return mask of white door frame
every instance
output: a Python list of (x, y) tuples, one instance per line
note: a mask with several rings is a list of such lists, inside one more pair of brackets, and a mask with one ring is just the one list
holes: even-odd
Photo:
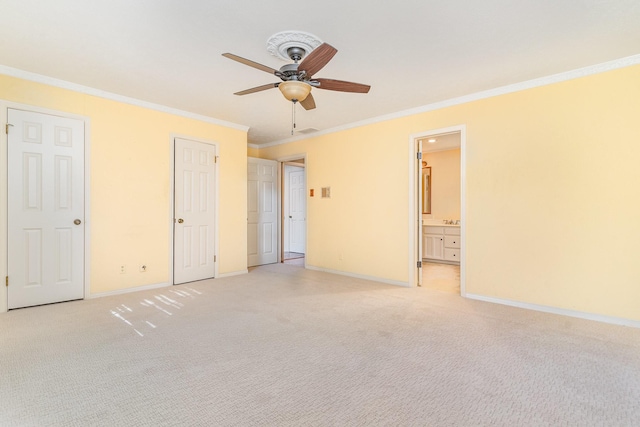
[(171, 133), (169, 140), (170, 162), (169, 161), (170, 173), (170, 190), (168, 220), (169, 258), (168, 262), (169, 268), (169, 281), (170, 285), (174, 285), (174, 253), (175, 249), (174, 234), (175, 173), (175, 140), (176, 138), (189, 140), (214, 146), (216, 159), (215, 172), (215, 181), (214, 190), (215, 194), (214, 223), (214, 253), (215, 257), (214, 268), (214, 278), (219, 277), (219, 201), (219, 171), (220, 167), (219, 146), (217, 142), (212, 141), (181, 134)]
[[(279, 237), (278, 242), (278, 261), (279, 263), (283, 262), (282, 256), (283, 254), (283, 239), (284, 237), (282, 220), (283, 210), (283, 187), (282, 182), (283, 165), (288, 162), (301, 159), (304, 159), (304, 166), (305, 196), (307, 198), (308, 190), (308, 176), (307, 157), (306, 153), (275, 158), (280, 163), (278, 169), (278, 210), (278, 233)], [(304, 267), (307, 268), (308, 250), (308, 207), (309, 203), (306, 203), (305, 208), (305, 212), (307, 220), (305, 222), (305, 248)]]
[(460, 260), (460, 296), (466, 296), (466, 228), (467, 224), (466, 209), (466, 125), (459, 125), (449, 127), (429, 130), (409, 135), (409, 286), (416, 287), (418, 282), (417, 276), (418, 246), (421, 242), (416, 241), (422, 237), (421, 222), (421, 217), (418, 217), (418, 191), (416, 187), (418, 173), (422, 172), (416, 168), (416, 158), (418, 151), (418, 139), (445, 133), (459, 132), (461, 144), (460, 166), (461, 176), (461, 210), (460, 215), (461, 222), (460, 229), (461, 233)]
[[(90, 298), (90, 239), (91, 235), (90, 230), (91, 226), (90, 203), (90, 118), (85, 116), (8, 101), (0, 99), (0, 118), (3, 131), (8, 122), (8, 108), (80, 120), (84, 122), (84, 214), (84, 225), (85, 229), (84, 238), (84, 299)], [(3, 225), (0, 230), (0, 275), (7, 276), (8, 267), (7, 263), (8, 253), (8, 173), (8, 159), (7, 154), (8, 134), (1, 132), (0, 143), (5, 148), (0, 151), (0, 164), (4, 169), (0, 177), (0, 221)], [(0, 313), (8, 311), (8, 289), (5, 285), (0, 293)]]
[[(304, 163), (288, 162), (281, 162), (280, 164), (282, 175), (282, 214), (281, 218), (283, 223), (281, 240), (283, 248), (282, 253), (284, 254), (287, 244), (285, 237), (288, 237), (289, 241), (291, 238), (291, 227), (287, 225), (285, 207), (290, 207), (289, 192), (290, 181), (286, 175), (287, 166), (301, 169), (305, 178), (306, 174), (304, 173), (305, 167)], [(305, 231), (306, 229), (306, 181), (305, 183)], [(290, 247), (289, 248), (289, 252), (293, 252)], [(306, 246), (306, 235), (305, 237), (305, 248)]]
[(416, 286), (422, 286), (423, 278), (423, 265), (424, 254), (423, 223), (423, 194), (422, 187), (423, 183), (422, 168), (422, 156), (423, 146), (422, 139), (415, 139), (415, 151), (421, 155), (416, 155), (414, 162), (416, 169), (416, 173), (414, 182), (416, 186), (415, 191), (415, 196), (416, 204), (415, 209), (416, 209), (418, 233), (416, 240), (416, 257), (419, 266), (416, 271), (417, 277), (415, 282)]

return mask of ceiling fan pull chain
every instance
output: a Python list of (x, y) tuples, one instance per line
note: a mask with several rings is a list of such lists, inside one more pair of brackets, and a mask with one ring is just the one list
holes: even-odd
[(292, 124), (291, 135), (294, 135), (294, 129), (296, 128), (295, 117), (295, 101), (292, 101)]

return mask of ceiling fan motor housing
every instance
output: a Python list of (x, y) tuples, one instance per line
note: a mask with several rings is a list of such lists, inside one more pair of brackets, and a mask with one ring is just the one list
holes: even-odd
[(287, 64), (281, 67), (276, 75), (284, 81), (299, 80), (298, 67), (299, 64), (295, 63), (291, 64)]

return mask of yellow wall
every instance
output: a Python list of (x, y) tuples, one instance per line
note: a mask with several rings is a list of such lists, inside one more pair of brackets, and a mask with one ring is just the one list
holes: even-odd
[(247, 147), (247, 156), (250, 157), (258, 157), (259, 153), (259, 149), (251, 147)]
[(332, 186), (332, 199), (311, 198), (308, 204), (308, 265), (399, 281), (408, 281), (409, 136), (419, 132), (466, 124), (466, 207), (467, 293), (640, 321), (640, 262), (640, 199), (636, 195), (640, 177), (640, 65), (396, 119), (259, 150), (262, 158), (277, 158), (291, 154), (307, 153), (308, 188)]
[(460, 189), (461, 178), (460, 163), (460, 149), (449, 150), (436, 152), (423, 153), (423, 159), (431, 169), (431, 214), (426, 214), (422, 217), (426, 219), (441, 220), (445, 219), (450, 220), (456, 220), (460, 219), (460, 202), (461, 198)]
[[(409, 180), (406, 170), (408, 163), (408, 140), (406, 136), (398, 140), (397, 130), (387, 122), (260, 150), (260, 157), (273, 159), (306, 153), (307, 187), (315, 190), (315, 197), (307, 198), (307, 248), (306, 261), (309, 266), (375, 277), (391, 281), (407, 281), (408, 230), (407, 199)], [(331, 187), (331, 198), (326, 199), (320, 198), (321, 187)]]
[[(140, 286), (171, 282), (170, 273), (170, 226), (172, 218), (170, 209), (171, 167), (171, 135), (176, 134), (217, 143), (219, 152), (219, 274), (246, 271), (246, 195), (247, 157), (246, 132), (200, 121), (10, 77), (0, 75), (0, 99), (85, 116), (90, 119), (90, 214), (91, 270), (90, 281), (92, 294)], [(138, 267), (143, 264), (147, 266), (147, 272), (141, 274)], [(127, 272), (120, 275), (120, 265), (126, 265)]]
[[(308, 265), (399, 282), (408, 282), (409, 248), (409, 135), (456, 125), (466, 125), (466, 289), (472, 294), (636, 320), (640, 320), (640, 263), (636, 262), (640, 247), (640, 201), (635, 196), (640, 178), (640, 66), (635, 66), (374, 124), (260, 150), (259, 157), (275, 158), (306, 153), (308, 187), (316, 189), (316, 197), (308, 199)], [(220, 149), (220, 274), (246, 270), (246, 132), (232, 129), (0, 75), (0, 99), (88, 116), (91, 121), (91, 292), (96, 293), (169, 281), (169, 141), (171, 132), (218, 142)], [(331, 199), (318, 198), (319, 188), (327, 185), (332, 187)], [(119, 275), (119, 265), (134, 266), (128, 275)], [(150, 267), (148, 273), (138, 273), (136, 267), (141, 261)]]

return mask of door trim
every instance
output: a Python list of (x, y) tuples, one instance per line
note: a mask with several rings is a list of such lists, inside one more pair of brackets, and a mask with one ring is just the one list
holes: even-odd
[[(84, 125), (84, 222), (85, 229), (84, 238), (84, 274), (83, 299), (91, 298), (90, 273), (91, 224), (90, 207), (90, 134), (90, 121), (89, 117), (62, 111), (49, 109), (31, 105), (18, 103), (0, 99), (0, 116), (2, 128), (8, 123), (8, 109), (14, 109), (69, 118), (83, 121)], [(0, 176), (0, 221), (3, 225), (0, 230), (0, 275), (7, 276), (8, 266), (8, 177), (8, 134), (1, 133), (0, 142), (4, 148), (0, 152), (0, 164), (5, 169)], [(0, 313), (8, 311), (8, 288), (4, 286), (4, 290), (0, 292)]]
[[(305, 182), (305, 232), (306, 230), (306, 186), (306, 171), (304, 163), (300, 163), (288, 161), (280, 162), (280, 173), (282, 178), (279, 191), (282, 193), (281, 202), (281, 212), (280, 219), (282, 226), (282, 233), (280, 233), (280, 239), (281, 247), (279, 251), (279, 255), (280, 257), (279, 262), (284, 262), (285, 244), (285, 236), (288, 230), (289, 238), (291, 230), (286, 228), (285, 205), (288, 201), (289, 196), (287, 187), (289, 183), (286, 176), (286, 166), (290, 166), (299, 168), (303, 170)], [(305, 237), (305, 251), (306, 249), (306, 235)]]
[(168, 262), (169, 268), (169, 285), (175, 285), (174, 274), (174, 253), (175, 249), (174, 234), (175, 182), (175, 138), (184, 139), (214, 146), (216, 159), (215, 174), (215, 183), (214, 188), (215, 194), (214, 198), (215, 202), (214, 215), (214, 254), (216, 258), (214, 265), (214, 278), (219, 278), (219, 202), (219, 171), (220, 167), (219, 146), (218, 142), (176, 133), (171, 133), (169, 140), (170, 161), (169, 164), (170, 172), (169, 193), (168, 228), (169, 252), (169, 258)]
[(289, 155), (276, 158), (275, 160), (279, 162), (278, 173), (279, 180), (277, 193), (278, 195), (278, 232), (279, 236), (278, 243), (278, 263), (282, 263), (284, 256), (284, 241), (283, 206), (284, 201), (283, 186), (283, 181), (284, 165), (295, 160), (303, 160), (304, 164), (291, 163), (295, 165), (302, 165), (304, 170), (305, 190), (305, 197), (307, 197), (307, 202), (305, 205), (305, 212), (307, 220), (305, 222), (305, 247), (304, 268), (307, 268), (308, 252), (308, 230), (309, 228), (308, 213), (309, 200), (307, 195), (309, 190), (308, 175), (308, 169), (307, 154), (305, 153), (299, 154)]
[[(423, 269), (422, 265), (424, 257), (424, 249), (423, 226), (424, 222), (422, 217), (423, 207), (423, 194), (422, 187), (423, 183), (422, 174), (422, 156), (415, 155), (414, 160), (414, 164), (416, 168), (415, 180), (413, 182), (416, 184), (415, 193), (416, 206), (415, 206), (417, 218), (416, 217), (418, 231), (415, 244), (416, 250), (416, 258), (418, 261), (418, 267), (416, 271), (417, 277), (415, 282), (416, 286), (422, 286), (423, 278)], [(415, 139), (415, 147), (416, 153), (422, 153), (423, 149), (422, 139)]]
[(429, 130), (409, 135), (409, 267), (409, 286), (413, 287), (417, 286), (417, 274), (416, 262), (418, 259), (418, 243), (416, 240), (421, 234), (417, 217), (418, 207), (416, 182), (419, 171), (416, 166), (416, 158), (418, 151), (417, 139), (424, 138), (429, 136), (447, 133), (459, 132), (461, 144), (460, 147), (461, 195), (460, 216), (461, 222), (460, 229), (461, 233), (460, 262), (460, 295), (466, 297), (466, 229), (467, 225), (466, 204), (466, 125), (458, 125), (449, 127)]

